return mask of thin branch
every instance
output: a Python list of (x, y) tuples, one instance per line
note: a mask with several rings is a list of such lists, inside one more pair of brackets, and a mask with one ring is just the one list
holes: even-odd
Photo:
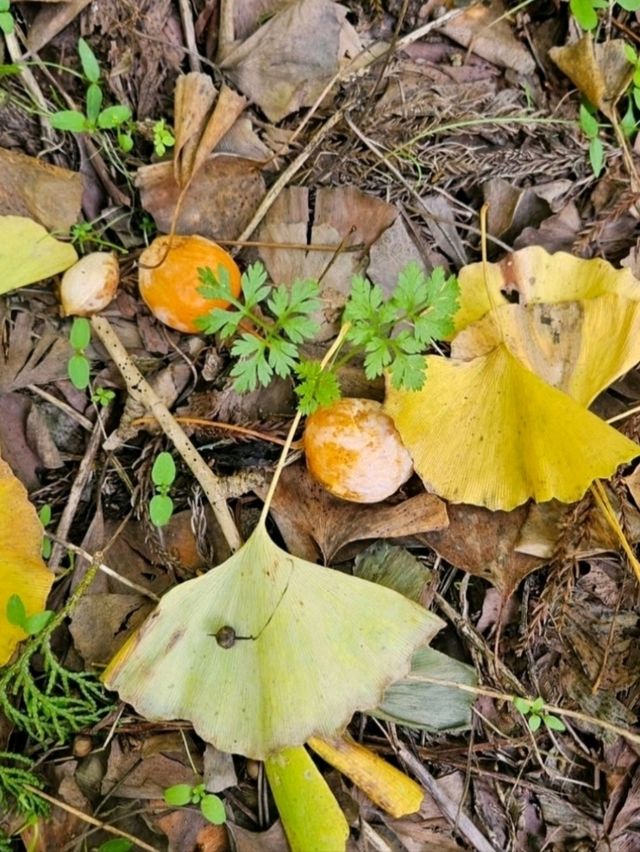
[(107, 318), (95, 316), (91, 320), (92, 328), (123, 376), (129, 393), (134, 400), (143, 405), (151, 412), (201, 486), (210, 503), (223, 535), (232, 551), (240, 549), (242, 541), (234, 520), (224, 497), (224, 493), (220, 479), (214, 474), (166, 407), (133, 363)]

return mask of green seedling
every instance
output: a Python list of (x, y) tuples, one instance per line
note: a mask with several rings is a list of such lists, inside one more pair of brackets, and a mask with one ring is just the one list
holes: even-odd
[(156, 491), (149, 504), (149, 513), (152, 523), (158, 527), (165, 526), (172, 517), (174, 506), (173, 502), (168, 492), (176, 477), (176, 470), (175, 463), (170, 453), (163, 452), (158, 455), (153, 465), (151, 475)]
[(83, 77), (87, 85), (85, 97), (85, 111), (73, 110), (64, 110), (51, 114), (49, 118), (52, 127), (59, 130), (77, 133), (94, 133), (101, 130), (112, 130), (120, 128), (131, 120), (131, 109), (125, 105), (114, 105), (103, 108), (103, 93), (100, 83), (101, 71), (97, 58), (86, 41), (80, 37), (78, 41), (78, 52), (82, 69)]
[(570, 0), (569, 6), (572, 14), (582, 29), (589, 31), (594, 30), (599, 24), (598, 10), (606, 10), (615, 5), (628, 12), (637, 12), (640, 8), (640, 0), (616, 0), (616, 3), (612, 3), (611, 0)]
[(70, 330), (69, 341), (74, 353), (68, 361), (68, 376), (74, 387), (80, 390), (84, 390), (89, 386), (91, 366), (89, 361), (85, 354), (85, 350), (89, 346), (91, 338), (91, 327), (89, 321), (85, 318), (81, 317), (74, 319)]
[(545, 709), (545, 703), (543, 698), (526, 699), (517, 696), (514, 700), (514, 705), (519, 712), (526, 718), (529, 729), (535, 733), (540, 727), (542, 723), (550, 730), (561, 732), (565, 731), (566, 727), (563, 721), (559, 718), (548, 713)]
[(176, 807), (191, 805), (198, 805), (201, 812), (208, 821), (216, 825), (221, 825), (227, 820), (223, 801), (216, 795), (207, 793), (203, 782), (193, 786), (186, 784), (178, 784), (168, 788), (164, 792), (164, 801), (169, 805)]
[(580, 105), (579, 120), (580, 128), (589, 140), (589, 160), (594, 174), (597, 178), (601, 173), (604, 162), (604, 149), (600, 134), (602, 125), (600, 125), (595, 115), (595, 110), (588, 105), (584, 103)]
[(37, 613), (31, 615), (27, 615), (25, 606), (19, 595), (14, 594), (9, 597), (6, 608), (6, 613), (7, 621), (11, 624), (20, 627), (28, 637), (36, 635), (42, 631), (52, 619), (55, 614), (51, 611), (47, 610)]
[(160, 119), (153, 124), (153, 141), (155, 154), (159, 157), (165, 156), (167, 150), (175, 145), (175, 138), (171, 130), (167, 127), (164, 119)]
[(113, 838), (101, 844), (98, 848), (98, 852), (131, 852), (129, 851), (135, 848), (132, 842), (124, 838)]
[[(51, 523), (52, 517), (52, 512), (50, 504), (46, 504), (38, 511), (38, 517), (44, 529)], [(46, 560), (50, 557), (52, 549), (52, 542), (46, 536), (43, 538), (41, 550), (42, 558)]]
[(314, 281), (297, 281), (290, 287), (269, 285), (263, 264), (255, 263), (242, 276), (242, 301), (233, 295), (228, 274), (221, 268), (217, 279), (209, 268), (200, 270), (201, 294), (207, 298), (228, 301), (235, 310), (214, 309), (197, 323), (205, 333), (219, 333), (224, 340), (235, 336), (230, 355), (237, 359), (231, 371), (235, 389), (242, 393), (269, 384), (275, 376), (296, 379), (300, 411), (306, 415), (322, 405), (328, 405), (340, 396), (337, 368), (357, 356), (363, 357), (366, 377), (373, 380), (388, 370), (394, 388), (420, 389), (424, 381), (424, 353), (435, 340), (453, 331), (452, 318), (456, 310), (459, 289), (457, 279), (438, 267), (428, 277), (416, 263), (410, 263), (400, 274), (396, 288), (390, 298), (385, 298), (381, 288), (359, 275), (354, 278), (342, 319), (348, 326), (339, 360), (330, 368), (321, 369), (319, 362), (303, 359), (300, 346), (315, 336), (319, 326), (313, 317), (322, 307), (319, 283)]
[(640, 57), (634, 48), (629, 44), (625, 42), (624, 49), (626, 57), (634, 68), (632, 80), (626, 95), (627, 103), (627, 108), (623, 117), (620, 122), (620, 127), (622, 131), (627, 138), (631, 138), (635, 136), (640, 126)]
[(72, 244), (82, 253), (99, 249), (108, 249), (123, 253), (123, 248), (105, 239), (100, 232), (92, 222), (83, 222), (75, 224), (71, 227), (69, 233)]
[(106, 407), (112, 402), (115, 397), (115, 391), (101, 387), (96, 387), (91, 397), (91, 401), (96, 405), (102, 407)]
[(10, 8), (10, 0), (0, 0), (0, 30), (7, 35), (11, 34), (14, 30), (15, 24)]

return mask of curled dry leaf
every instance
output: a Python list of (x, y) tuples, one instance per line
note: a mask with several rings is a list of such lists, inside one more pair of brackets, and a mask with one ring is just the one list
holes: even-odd
[[(217, 94), (209, 76), (195, 72), (178, 78), (175, 94), (175, 143), (173, 161), (153, 164), (139, 169), (136, 178), (136, 186), (140, 189), (142, 206), (150, 213), (161, 231), (169, 232), (174, 224), (177, 232), (184, 234), (197, 234), (214, 239), (235, 239), (248, 223), (267, 190), (260, 172), (261, 163), (244, 157), (232, 144), (225, 145), (223, 140), (232, 129), (248, 102), (225, 85)], [(238, 141), (246, 148), (247, 130)], [(219, 143), (226, 153), (213, 154)], [(180, 207), (175, 224), (174, 219), (179, 200)], [(196, 173), (199, 180), (192, 181)]]
[(549, 51), (549, 56), (575, 85), (586, 99), (612, 121), (616, 121), (615, 108), (618, 101), (627, 89), (634, 73), (634, 66), (627, 58), (625, 52), (626, 42), (622, 39), (610, 39), (600, 43), (594, 43), (591, 32), (587, 32), (577, 42), (563, 47), (552, 47)]
[(486, 287), (482, 263), (470, 264), (459, 271), (459, 308), (454, 318), (455, 328), (454, 336), (468, 325), (484, 316), (494, 306), (516, 302), (520, 304), (567, 302), (592, 298), (610, 293), (640, 301), (640, 283), (629, 269), (617, 269), (603, 259), (582, 259), (563, 252), (551, 254), (540, 246), (531, 246), (506, 255), (500, 262), (486, 264)]
[(395, 505), (383, 504), (369, 506), (347, 503), (332, 496), (310, 476), (302, 464), (288, 466), (283, 473), (272, 504), (272, 513), (290, 551), (313, 562), (320, 556), (328, 563), (340, 558), (340, 553), (348, 543), (370, 539), (399, 538), (437, 529), (443, 529), (448, 525), (447, 512), (444, 502), (434, 495), (423, 493)]
[(25, 639), (26, 635), (22, 628), (7, 621), (7, 604), (11, 595), (19, 595), (28, 616), (43, 611), (54, 577), (41, 558), (42, 528), (35, 509), (29, 501), (24, 487), (14, 475), (7, 463), (0, 458), (0, 665), (7, 663), (18, 643)]
[(246, 106), (246, 99), (238, 95), (226, 85), (222, 86), (220, 93), (216, 98), (217, 93), (209, 76), (198, 72), (194, 72), (178, 77), (175, 92), (175, 142), (173, 160), (174, 180), (181, 189), (187, 186), (223, 137), (231, 128)]
[(219, 567), (170, 591), (141, 629), (128, 640), (104, 672), (104, 682), (148, 719), (188, 719), (202, 738), (222, 750), (262, 759), (289, 746), (302, 745), (311, 735), (330, 736), (343, 728), (356, 710), (375, 707), (388, 684), (407, 673), (414, 650), (430, 641), (443, 624), (437, 617), (389, 589), (300, 560), (275, 546), (262, 521), (242, 548)]
[(296, 3), (286, 5), (240, 45), (231, 51), (223, 60), (222, 67), (239, 89), (261, 108), (270, 121), (277, 122), (304, 106), (311, 106), (346, 58), (352, 58), (359, 52), (361, 45), (356, 31), (346, 20), (347, 8), (330, 0), (302, 0)]
[(80, 214), (84, 182), (81, 174), (43, 162), (41, 159), (29, 156), (17, 151), (0, 148), (0, 171), (2, 175), (0, 186), (0, 215), (23, 216), (34, 220), (48, 230), (65, 233), (78, 219)]

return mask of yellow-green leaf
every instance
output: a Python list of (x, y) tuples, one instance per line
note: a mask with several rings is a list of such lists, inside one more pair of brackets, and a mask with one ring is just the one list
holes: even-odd
[(437, 617), (390, 589), (291, 556), (274, 544), (261, 523), (243, 547), (224, 563), (199, 578), (181, 584), (166, 595), (155, 612), (114, 658), (104, 674), (105, 683), (148, 719), (189, 719), (200, 736), (220, 749), (262, 759), (289, 746), (302, 745), (311, 735), (330, 736), (344, 729), (354, 711), (376, 707), (387, 685), (407, 673), (414, 650), (428, 642), (443, 624)]
[(349, 828), (343, 813), (327, 784), (304, 747), (291, 747), (265, 760), (265, 770), (281, 819), (291, 852), (317, 852), (321, 850), (340, 852), (346, 848)]
[(546, 383), (517, 360), (502, 343), (487, 354), (467, 362), (433, 356), (426, 358), (428, 379), (422, 391), (398, 391), (389, 386), (385, 405), (414, 461), (415, 469), (428, 487), (452, 502), (485, 506), (491, 509), (511, 510), (531, 498), (540, 503), (556, 498), (563, 502), (573, 502), (581, 498), (593, 480), (609, 477), (622, 464), (640, 455), (640, 447), (577, 403), (569, 396)]
[(43, 226), (28, 218), (15, 216), (0, 216), (0, 294), (8, 292), (52, 276), (67, 269), (76, 262), (78, 258), (75, 250), (71, 244), (58, 241), (48, 233)]
[(41, 557), (42, 528), (35, 509), (29, 501), (26, 490), (5, 462), (0, 458), (0, 665), (8, 663), (18, 643), (26, 638), (25, 630), (7, 620), (7, 604), (13, 595), (19, 596), (28, 617), (45, 609), (46, 600), (53, 581), (53, 575), (47, 568)]

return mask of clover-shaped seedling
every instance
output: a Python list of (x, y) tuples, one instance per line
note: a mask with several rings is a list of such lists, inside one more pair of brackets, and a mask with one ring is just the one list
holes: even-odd
[(197, 805), (205, 818), (210, 822), (216, 825), (221, 825), (227, 820), (223, 801), (215, 794), (207, 793), (204, 784), (200, 782), (196, 785), (178, 784), (164, 790), (164, 801), (169, 805), (176, 807), (191, 805)]
[(545, 703), (543, 697), (538, 697), (534, 699), (525, 699), (517, 696), (514, 700), (514, 704), (517, 710), (527, 719), (528, 727), (532, 732), (536, 732), (540, 727), (543, 722), (548, 729), (560, 732), (566, 731), (566, 727), (563, 721), (559, 718), (548, 713), (545, 709)]
[(74, 353), (68, 361), (68, 377), (76, 389), (84, 390), (89, 386), (91, 365), (84, 352), (91, 342), (91, 327), (88, 320), (83, 317), (75, 317), (70, 330), (69, 341)]
[(171, 454), (167, 452), (162, 452), (157, 457), (152, 468), (151, 477), (156, 490), (156, 494), (152, 498), (149, 504), (149, 512), (152, 523), (159, 528), (166, 525), (172, 517), (174, 506), (173, 502), (168, 492), (176, 477), (176, 466)]

